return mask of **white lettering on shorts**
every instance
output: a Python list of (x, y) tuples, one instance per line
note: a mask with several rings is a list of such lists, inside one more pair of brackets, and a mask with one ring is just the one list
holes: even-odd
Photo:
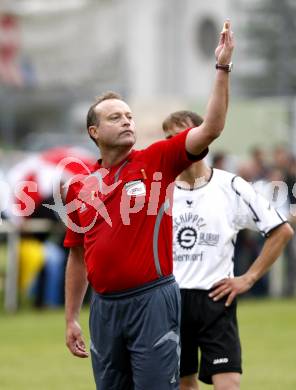
[(224, 364), (229, 362), (229, 359), (227, 358), (216, 358), (218, 359), (214, 359), (213, 362), (214, 365), (219, 364)]

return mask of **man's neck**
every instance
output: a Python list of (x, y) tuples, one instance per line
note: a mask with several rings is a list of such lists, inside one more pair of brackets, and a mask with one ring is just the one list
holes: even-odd
[(193, 163), (190, 167), (185, 170), (177, 177), (176, 182), (183, 182), (187, 183), (190, 187), (191, 188), (197, 188), (203, 185), (210, 180), (212, 173), (212, 169), (208, 166), (206, 165), (204, 161), (198, 161), (200, 162)]
[(128, 155), (129, 155), (132, 149), (130, 146), (129, 148), (119, 149), (115, 149), (106, 151), (101, 149), (101, 163), (102, 167), (107, 168), (118, 165), (121, 161), (125, 160)]

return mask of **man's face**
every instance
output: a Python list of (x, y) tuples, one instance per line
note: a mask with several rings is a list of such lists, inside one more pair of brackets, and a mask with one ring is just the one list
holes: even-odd
[(119, 147), (117, 146), (129, 147), (133, 146), (136, 140), (135, 131), (135, 125), (131, 111), (128, 105), (123, 101), (116, 99), (108, 99), (98, 104), (95, 109), (98, 119), (98, 126), (92, 126), (91, 134), (96, 140), (100, 147)]

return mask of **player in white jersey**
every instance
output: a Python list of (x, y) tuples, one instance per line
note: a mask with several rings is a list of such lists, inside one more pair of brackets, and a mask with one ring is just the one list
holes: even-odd
[[(181, 390), (198, 390), (198, 379), (208, 384), (213, 384), (215, 390), (236, 390), (240, 389), (241, 361), (241, 352), (236, 313), (236, 296), (249, 290), (253, 285), (270, 267), (278, 257), (293, 234), (292, 230), (285, 217), (272, 207), (265, 198), (255, 192), (252, 186), (241, 178), (225, 171), (211, 168), (202, 160), (192, 165), (177, 178), (174, 193), (173, 216), (173, 231), (174, 273), (181, 290), (182, 304), (181, 327)], [(246, 228), (260, 232), (266, 239), (260, 254), (244, 275), (233, 277), (233, 259), (235, 242), (238, 232)], [(163, 129), (167, 139), (189, 127), (199, 126), (203, 119), (190, 111), (179, 111), (170, 115), (163, 123)], [(200, 354), (199, 360), (197, 350)]]

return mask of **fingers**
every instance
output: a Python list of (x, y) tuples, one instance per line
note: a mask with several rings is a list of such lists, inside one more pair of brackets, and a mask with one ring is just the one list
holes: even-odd
[(221, 33), (224, 33), (229, 30), (230, 26), (230, 20), (228, 19), (226, 19), (224, 23), (223, 28)]
[(228, 42), (229, 35), (230, 21), (228, 20), (227, 19), (224, 23), (223, 28), (220, 34), (219, 46), (220, 44), (222, 45)]
[(223, 45), (225, 41), (225, 35), (222, 31), (220, 34), (218, 45), (219, 46)]
[(68, 346), (69, 349), (72, 354), (77, 357), (83, 358), (87, 358), (89, 355), (84, 346), (79, 344), (80, 343), (76, 342)]
[(214, 284), (213, 286), (214, 290), (209, 293), (209, 297), (213, 299), (213, 301), (217, 301), (228, 296), (226, 302), (225, 301), (225, 306), (230, 306), (236, 296), (238, 292), (237, 288), (233, 285), (233, 279), (222, 279)]
[(233, 301), (235, 298), (237, 294), (233, 291), (228, 295), (225, 305), (226, 307), (230, 306)]
[(214, 299), (213, 300), (213, 301), (217, 301), (231, 293), (232, 290), (230, 286), (224, 284), (217, 288), (209, 294), (209, 297)]
[(222, 279), (217, 282), (213, 284), (212, 288), (215, 288), (224, 284), (227, 283), (228, 279), (224, 278), (225, 279)]
[(83, 339), (81, 336), (77, 336), (73, 335), (69, 337), (68, 336), (66, 343), (67, 346), (70, 351), (73, 355), (81, 358), (85, 358), (89, 356), (88, 352), (86, 350), (85, 344)]
[(78, 357), (83, 358), (89, 357), (87, 356), (89, 355), (88, 352), (86, 350), (85, 344), (77, 341), (75, 345), (75, 348), (73, 354)]
[(234, 45), (234, 35), (233, 31), (229, 31), (229, 32), (230, 33), (226, 34), (225, 39), (225, 44), (231, 49), (233, 49)]
[(227, 19), (224, 23), (223, 28), (220, 35), (220, 40), (219, 44), (223, 44), (224, 43), (231, 46), (231, 45), (233, 41), (233, 32), (231, 29), (231, 24), (229, 19)]
[(224, 45), (228, 47), (230, 46), (231, 38), (231, 36), (232, 32), (230, 31), (225, 31), (227, 32), (223, 33), (224, 39)]

